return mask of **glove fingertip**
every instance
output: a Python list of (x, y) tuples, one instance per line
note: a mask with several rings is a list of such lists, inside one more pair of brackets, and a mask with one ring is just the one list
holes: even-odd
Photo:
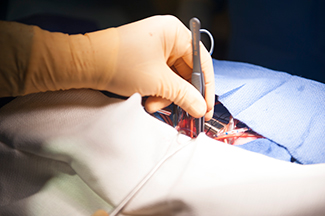
[(213, 116), (214, 110), (213, 109), (209, 111), (205, 114), (205, 119), (206, 121), (210, 120)]
[(204, 100), (200, 98), (197, 99), (197, 100), (190, 104), (190, 106), (184, 111), (186, 111), (192, 116), (195, 118), (199, 118), (205, 115), (207, 108), (206, 104)]

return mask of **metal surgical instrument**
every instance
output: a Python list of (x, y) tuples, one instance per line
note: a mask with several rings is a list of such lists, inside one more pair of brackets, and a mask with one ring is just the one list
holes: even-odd
[[(200, 92), (203, 97), (205, 97), (205, 83), (204, 78), (201, 67), (200, 54), (200, 21), (196, 18), (192, 18), (190, 21), (190, 28), (192, 35), (192, 41), (193, 61), (193, 68), (191, 84)], [(197, 131), (197, 134), (204, 132), (204, 121), (205, 123), (204, 116), (203, 117), (196, 119), (195, 120), (196, 127)]]

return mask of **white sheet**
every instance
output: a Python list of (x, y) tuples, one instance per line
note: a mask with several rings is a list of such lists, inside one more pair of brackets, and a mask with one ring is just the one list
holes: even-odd
[(291, 215), (325, 215), (325, 164), (303, 166), (273, 159), (213, 140), (202, 134), (196, 139), (191, 141), (169, 126), (153, 118), (142, 109), (140, 95), (136, 94), (126, 101), (108, 98), (99, 92), (88, 90), (71, 90), (69, 91), (40, 93), (18, 98), (7, 105), (0, 110), (0, 215), (89, 215), (99, 208), (111, 211), (112, 207), (120, 202), (126, 195), (166, 153), (178, 146), (190, 142), (190, 144), (165, 163), (161, 168), (125, 209), (125, 213), (135, 215)]

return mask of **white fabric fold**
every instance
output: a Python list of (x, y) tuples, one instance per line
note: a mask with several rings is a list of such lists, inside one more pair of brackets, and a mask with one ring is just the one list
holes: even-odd
[(215, 141), (202, 134), (196, 139), (191, 140), (183, 135), (179, 135), (175, 129), (163, 123), (146, 113), (141, 106), (141, 98), (139, 94), (135, 94), (126, 101), (107, 97), (99, 92), (90, 90), (71, 90), (65, 91), (34, 94), (15, 99), (0, 110), (0, 215), (89, 215), (100, 208), (110, 211), (137, 185), (164, 155), (181, 145), (191, 143), (164, 163), (158, 171), (124, 209), (124, 214), (133, 215), (320, 215), (325, 214), (325, 164), (303, 166), (277, 160)]

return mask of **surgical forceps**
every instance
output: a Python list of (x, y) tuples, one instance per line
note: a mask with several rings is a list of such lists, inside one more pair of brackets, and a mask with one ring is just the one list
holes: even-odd
[[(192, 77), (191, 82), (194, 87), (198, 90), (204, 99), (205, 96), (205, 82), (204, 75), (202, 72), (200, 54), (200, 32), (207, 33), (211, 41), (210, 56), (212, 53), (214, 45), (214, 41), (212, 35), (208, 31), (204, 29), (200, 29), (200, 21), (196, 18), (192, 18), (190, 21), (190, 26), (192, 37), (192, 52), (193, 62)], [(205, 125), (205, 121), (204, 116), (200, 118), (194, 118), (187, 113), (179, 107), (175, 105), (174, 110), (173, 125), (180, 131), (185, 134), (193, 138), (197, 136), (202, 132), (204, 132)]]
[[(192, 18), (190, 21), (190, 28), (192, 35), (192, 41), (193, 61), (193, 68), (191, 84), (200, 92), (203, 97), (205, 97), (205, 82), (201, 67), (200, 52), (200, 21), (196, 18)], [(196, 125), (196, 131), (197, 135), (202, 132), (204, 131), (204, 116), (202, 117), (194, 120)]]

